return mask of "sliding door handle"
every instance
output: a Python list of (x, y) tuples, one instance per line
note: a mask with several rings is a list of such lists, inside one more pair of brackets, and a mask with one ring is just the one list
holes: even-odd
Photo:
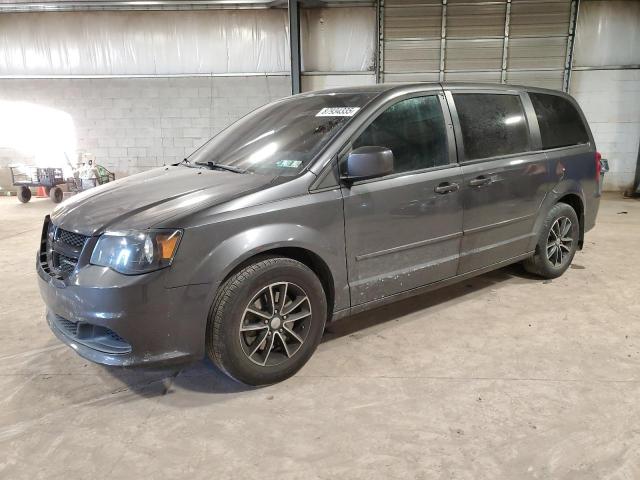
[(454, 192), (458, 190), (459, 190), (459, 184), (455, 183), (446, 182), (439, 184), (434, 190), (436, 193), (443, 194)]
[(492, 183), (492, 181), (491, 177), (480, 176), (473, 179), (469, 182), (469, 185), (473, 187), (478, 187), (487, 185), (491, 183)]

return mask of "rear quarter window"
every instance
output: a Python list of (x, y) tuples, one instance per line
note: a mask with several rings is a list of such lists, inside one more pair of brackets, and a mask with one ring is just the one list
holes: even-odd
[(589, 143), (589, 137), (586, 128), (580, 115), (572, 103), (560, 96), (547, 94), (535, 93), (529, 93), (537, 118), (540, 130), (543, 149), (548, 149)]
[(462, 132), (465, 156), (467, 160), (479, 159), (525, 152), (529, 150), (529, 135), (525, 113), (519, 95), (505, 94), (461, 93), (453, 96)]

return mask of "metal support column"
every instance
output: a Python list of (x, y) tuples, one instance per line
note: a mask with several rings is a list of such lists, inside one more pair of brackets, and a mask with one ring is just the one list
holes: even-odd
[(570, 20), (567, 41), (565, 64), (563, 82), (563, 91), (568, 92), (569, 90), (571, 73), (573, 64), (573, 56), (575, 41), (575, 37), (579, 7), (579, 0), (571, 0)]
[(292, 94), (297, 94), (301, 92), (301, 64), (300, 41), (300, 21), (299, 0), (288, 0), (289, 37), (291, 72), (291, 87)]
[(383, 83), (383, 73), (384, 51), (384, 0), (376, 0), (376, 32), (377, 36), (376, 51), (375, 70), (376, 68), (376, 83)]
[(439, 71), (439, 81), (442, 82), (444, 81), (445, 64), (446, 40), (446, 31), (447, 9), (447, 0), (442, 0), (441, 28), (440, 58)]
[(501, 83), (504, 84), (506, 83), (507, 66), (508, 55), (509, 33), (510, 28), (511, 6), (511, 0), (507, 0), (505, 18), (504, 34), (503, 47), (502, 59), (501, 74)]

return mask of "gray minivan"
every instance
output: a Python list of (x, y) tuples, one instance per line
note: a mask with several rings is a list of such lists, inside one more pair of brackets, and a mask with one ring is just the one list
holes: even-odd
[(53, 332), (83, 357), (104, 364), (125, 366), (208, 358), (229, 376), (248, 384), (270, 384), (291, 376), (306, 363), (321, 340), (325, 323), (520, 261), (529, 271), (548, 279), (562, 275), (583, 243), (585, 232), (594, 226), (600, 198), (600, 157), (585, 118), (575, 101), (565, 93), (537, 88), (472, 84), (409, 84), (347, 88), (307, 93), (279, 100), (255, 110), (214, 137), (183, 162), (134, 175), (71, 197), (45, 219), (37, 262), (40, 292), (47, 306), (47, 320)]

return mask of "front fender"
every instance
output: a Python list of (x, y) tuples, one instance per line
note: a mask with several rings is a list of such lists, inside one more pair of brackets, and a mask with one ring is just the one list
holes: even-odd
[(312, 254), (325, 263), (333, 278), (334, 308), (338, 310), (349, 306), (349, 295), (346, 268), (342, 198), (339, 191), (328, 191), (304, 195), (246, 209), (226, 213), (209, 223), (186, 228), (178, 253), (172, 267), (170, 282), (173, 286), (189, 284), (210, 284), (213, 298), (220, 284), (237, 266), (258, 254), (281, 248), (298, 248)]
[(239, 233), (227, 239), (218, 245), (204, 261), (204, 271), (210, 271), (205, 265), (210, 262), (216, 265), (217, 276), (223, 279), (238, 266), (253, 256), (279, 248), (300, 248), (315, 254), (324, 260), (330, 266), (338, 253), (333, 245), (318, 241), (324, 238), (323, 232), (300, 225), (280, 223), (255, 227)]

